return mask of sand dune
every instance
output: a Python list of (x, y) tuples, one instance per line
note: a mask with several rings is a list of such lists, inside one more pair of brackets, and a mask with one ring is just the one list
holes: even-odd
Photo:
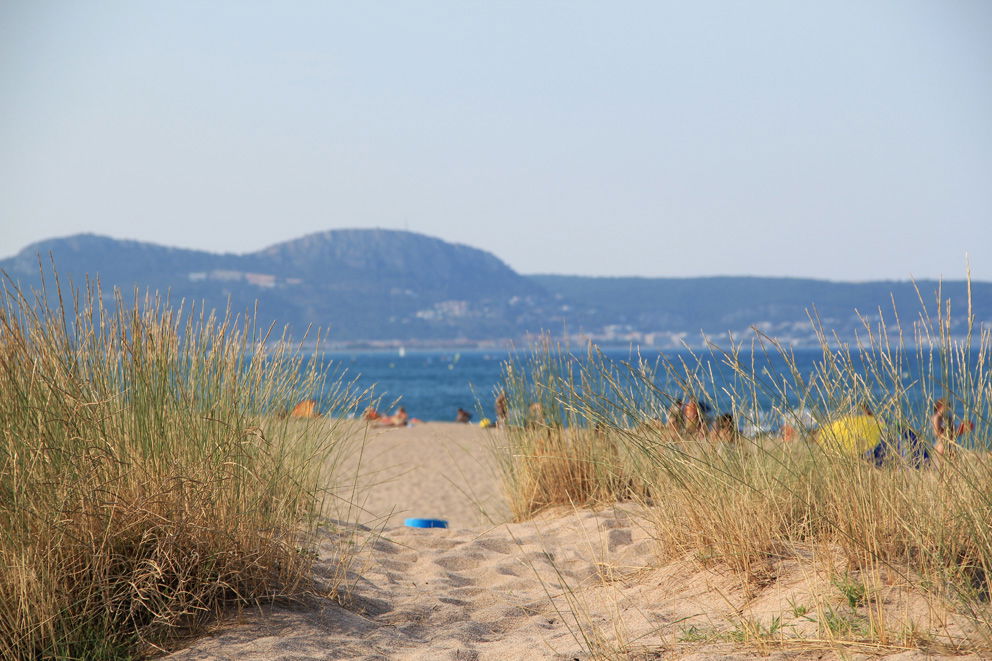
[[(823, 638), (815, 615), (842, 600), (818, 562), (783, 561), (772, 567), (765, 585), (745, 584), (731, 572), (701, 565), (698, 559), (674, 559), (658, 569), (654, 546), (639, 509), (625, 505), (597, 511), (557, 511), (523, 523), (505, 523), (506, 508), (500, 501), (498, 483), (486, 460), (488, 443), (499, 442), (499, 431), (457, 424), (433, 423), (403, 429), (371, 430), (366, 439), (355, 493), (363, 504), (361, 536), (370, 545), (346, 576), (352, 583), (352, 601), (344, 608), (328, 599), (315, 598), (308, 606), (247, 612), (167, 658), (174, 660), (235, 659), (266, 661), (306, 659), (578, 659), (600, 654), (607, 657), (709, 659), (941, 658), (936, 654), (898, 647), (848, 647)], [(934, 616), (920, 600), (892, 586), (881, 600), (891, 621), (903, 618), (926, 630), (935, 626)], [(325, 531), (315, 572), (317, 584), (328, 590), (339, 567), (336, 561), (338, 529)], [(808, 639), (802, 643), (768, 641), (753, 635), (755, 628), (777, 626)], [(446, 517), (451, 528), (426, 530), (403, 527), (403, 516)], [(351, 470), (359, 466), (357, 452), (347, 460)], [(945, 622), (949, 634), (956, 635), (953, 622)]]

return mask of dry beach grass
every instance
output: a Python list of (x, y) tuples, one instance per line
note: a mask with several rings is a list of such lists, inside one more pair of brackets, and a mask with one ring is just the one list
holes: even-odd
[[(758, 597), (780, 582), (782, 568), (797, 564), (847, 598), (839, 606), (822, 597), (793, 609), (804, 622), (791, 622), (784, 612), (742, 621), (734, 640), (756, 644), (816, 645), (827, 639), (842, 648), (872, 645), (989, 653), (992, 648), (992, 611), (990, 607), (992, 556), (992, 471), (988, 431), (992, 385), (986, 369), (992, 350), (989, 328), (964, 338), (950, 338), (948, 314), (938, 299), (935, 316), (922, 314), (914, 326), (915, 348), (905, 346), (902, 328), (865, 323), (865, 343), (854, 350), (833, 348), (823, 333), (823, 359), (813, 374), (802, 374), (786, 349), (761, 336), (750, 352), (716, 350), (693, 361), (646, 363), (635, 356), (627, 363), (612, 363), (592, 349), (583, 361), (549, 343), (524, 360), (507, 365), (505, 382), (517, 416), (500, 462), (513, 513), (522, 520), (552, 505), (593, 506), (628, 500), (640, 504), (660, 556), (654, 565), (690, 557), (699, 567), (728, 571), (740, 581), (744, 593)], [(804, 408), (821, 430), (790, 420), (799, 431), (793, 442), (760, 434), (728, 442), (666, 426), (665, 415), (679, 394), (688, 401), (702, 394), (746, 423), (760, 419), (759, 394), (784, 414)], [(919, 455), (905, 455), (907, 429), (922, 438), (930, 431), (928, 403), (939, 396), (954, 402), (961, 416), (977, 424), (958, 449), (916, 469)], [(844, 452), (829, 422), (861, 410), (877, 411), (887, 458), (880, 467), (857, 452)], [(751, 361), (765, 351), (776, 353), (792, 374), (784, 380)], [(712, 371), (722, 368), (737, 377), (718, 390)], [(909, 373), (905, 366), (907, 351), (918, 351), (918, 373)], [(725, 634), (692, 632), (700, 641)]]
[[(341, 439), (336, 427), (316, 426), (271, 416), (312, 389), (319, 376), (293, 351), (262, 352), (263, 333), (244, 318), (218, 317), (146, 297), (127, 304), (120, 295), (105, 298), (98, 287), (63, 292), (58, 283), (35, 298), (5, 282), (0, 322), (0, 659), (62, 658), (81, 659), (131, 658), (168, 647), (232, 607), (298, 597), (310, 577), (311, 547), (326, 472)], [(336, 399), (343, 408), (350, 402), (343, 390)]]

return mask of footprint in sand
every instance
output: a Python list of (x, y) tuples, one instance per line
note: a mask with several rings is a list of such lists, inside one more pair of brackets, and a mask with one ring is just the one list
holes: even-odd
[(498, 574), (515, 577), (520, 577), (523, 572), (523, 566), (516, 562), (512, 563), (504, 564), (495, 567), (495, 572)]
[(458, 588), (472, 585), (474, 581), (458, 574), (449, 572), (443, 579), (452, 587)]
[(607, 539), (608, 550), (611, 552), (615, 552), (620, 547), (630, 545), (633, 541), (632, 534), (629, 529), (617, 528), (609, 531)]
[(468, 587), (458, 587), (451, 590), (449, 594), (466, 599), (471, 599), (482, 594), (488, 594), (490, 591), (483, 588), (470, 586)]
[(384, 568), (396, 572), (405, 572), (409, 570), (414, 563), (400, 560), (384, 559), (379, 559), (378, 564)]
[(474, 542), (474, 545), (482, 548), (487, 551), (502, 554), (510, 554), (516, 551), (516, 545), (507, 540), (495, 538), (483, 538)]
[(434, 563), (444, 569), (456, 571), (475, 569), (485, 560), (485, 555), (478, 553), (464, 553), (456, 555), (442, 556), (434, 560)]

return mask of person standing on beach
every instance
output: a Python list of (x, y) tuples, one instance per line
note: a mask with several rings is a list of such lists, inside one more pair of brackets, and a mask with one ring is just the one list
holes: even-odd
[(931, 423), (935, 438), (934, 450), (938, 456), (950, 456), (954, 447), (954, 436), (953, 415), (945, 399), (938, 399), (934, 404), (934, 410), (931, 419)]
[(505, 392), (501, 390), (498, 394), (495, 401), (495, 408), (497, 420), (497, 424), (500, 426), (504, 426), (508, 418), (508, 404)]

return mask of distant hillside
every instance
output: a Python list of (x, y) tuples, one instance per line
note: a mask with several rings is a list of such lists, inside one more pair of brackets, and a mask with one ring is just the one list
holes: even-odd
[[(530, 278), (559, 299), (572, 306), (568, 318), (573, 330), (590, 329), (604, 339), (611, 336), (617, 339), (655, 331), (664, 334), (687, 332), (687, 341), (694, 342), (702, 331), (715, 340), (727, 337), (727, 330), (742, 338), (753, 325), (776, 337), (799, 345), (814, 344), (815, 339), (809, 319), (814, 316), (827, 331), (848, 340), (863, 332), (862, 318), (875, 319), (880, 310), (889, 324), (894, 321), (893, 309), (897, 309), (908, 330), (925, 308), (936, 319), (936, 303), (938, 290), (943, 299), (951, 301), (954, 333), (965, 333), (968, 294), (966, 282), (921, 280), (916, 282), (883, 281), (852, 283), (792, 278), (728, 277), (683, 278), (624, 278), (536, 275)], [(992, 322), (992, 283), (972, 283), (972, 306), (978, 321)], [(606, 320), (617, 328), (603, 330)]]
[[(85, 234), (40, 242), (1, 262), (0, 268), (27, 287), (37, 286), (39, 254), (46, 264), (51, 252), (63, 280), (79, 282), (86, 276), (99, 277), (106, 292), (113, 288), (168, 291), (173, 299), (201, 300), (211, 307), (247, 311), (257, 304), (262, 323), (289, 324), (297, 334), (308, 326), (330, 328), (332, 341), (358, 343), (442, 343), (518, 339), (541, 331), (562, 332), (608, 344), (634, 342), (662, 347), (698, 344), (703, 333), (717, 341), (726, 341), (728, 331), (743, 338), (752, 326), (798, 346), (816, 343), (807, 313), (814, 310), (825, 327), (848, 341), (863, 327), (856, 313), (873, 317), (881, 306), (890, 321), (893, 298), (904, 322), (915, 320), (922, 308), (915, 287), (907, 282), (842, 283), (803, 279), (738, 277), (686, 278), (602, 278), (550, 275), (520, 276), (489, 252), (413, 233), (383, 230), (335, 230), (307, 236), (248, 254), (216, 254)], [(957, 333), (963, 332), (966, 295), (965, 282), (943, 282), (943, 294), (952, 300)], [(973, 307), (979, 321), (992, 321), (992, 283), (973, 283)], [(927, 306), (933, 311), (938, 283), (924, 280), (916, 284)]]
[(549, 298), (540, 286), (516, 273), (489, 252), (408, 232), (380, 230), (335, 230), (303, 237), (244, 255), (206, 253), (85, 234), (40, 242), (24, 249), (15, 257), (0, 261), (0, 268), (27, 285), (37, 285), (39, 254), (47, 265), (49, 252), (54, 255), (61, 277), (81, 283), (83, 276), (99, 277), (106, 290), (116, 286), (128, 291), (136, 287), (171, 292), (172, 299), (204, 300), (211, 307), (223, 308), (229, 303), (236, 312), (252, 308), (257, 299), (262, 320), (292, 325), (297, 331), (309, 325), (330, 329), (337, 340), (436, 339), (515, 337), (526, 327), (540, 326), (540, 304)]

